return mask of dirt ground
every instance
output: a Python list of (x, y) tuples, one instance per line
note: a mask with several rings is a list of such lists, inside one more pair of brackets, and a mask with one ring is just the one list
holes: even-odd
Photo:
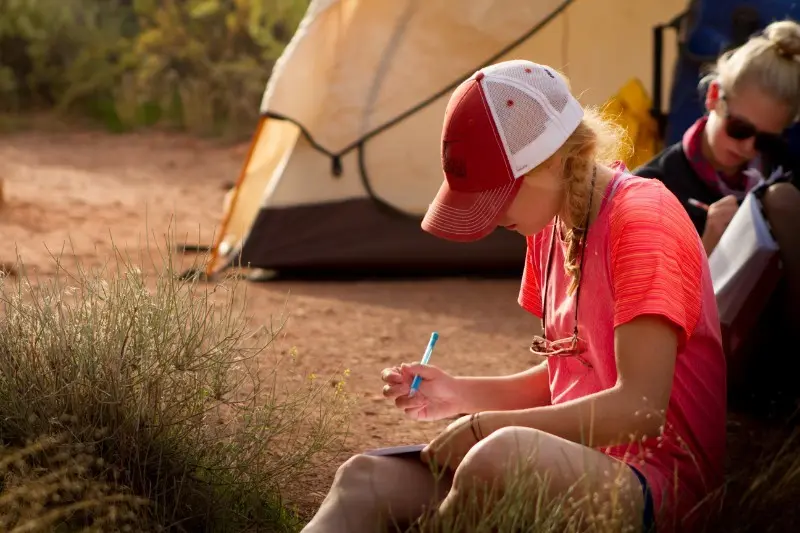
[[(221, 218), (225, 184), (235, 180), (245, 155), (247, 144), (225, 147), (199, 140), (160, 134), (114, 136), (93, 132), (50, 133), (30, 132), (0, 137), (0, 177), (4, 183), (4, 202), (0, 209), (0, 233), (4, 242), (0, 263), (14, 263), (15, 246), (30, 274), (49, 276), (55, 272), (54, 255), (91, 265), (110, 260), (113, 244), (134, 253), (150, 234), (160, 243), (172, 223), (178, 238), (190, 243), (209, 243)], [(338, 283), (282, 282), (248, 284), (248, 311), (255, 327), (288, 309), (292, 314), (280, 340), (283, 348), (296, 346), (302, 371), (323, 376), (350, 369), (350, 389), (357, 399), (347, 451), (429, 441), (444, 424), (410, 421), (381, 396), (380, 370), (387, 366), (419, 360), (432, 330), (441, 333), (433, 362), (457, 374), (501, 374), (522, 370), (532, 362), (526, 347), (539, 322), (516, 305), (518, 282), (511, 280), (446, 280), (418, 282), (358, 282)], [(292, 495), (306, 513), (319, 503), (329, 486), (335, 467), (333, 463), (308, 487)]]
[[(514, 280), (447, 280), (411, 282), (290, 282), (248, 283), (248, 313), (255, 328), (288, 311), (292, 315), (278, 342), (282, 351), (296, 346), (301, 373), (327, 376), (350, 369), (349, 391), (357, 398), (346, 449), (303, 487), (295, 487), (286, 495), (305, 515), (313, 511), (328, 490), (337, 462), (350, 452), (378, 447), (428, 442), (445, 423), (422, 423), (409, 420), (381, 396), (380, 370), (390, 365), (418, 360), (433, 329), (441, 335), (432, 363), (459, 374), (504, 374), (525, 369), (533, 362), (527, 349), (530, 337), (538, 330), (538, 321), (520, 309), (516, 302), (518, 282)], [(226, 186), (236, 179), (248, 145), (225, 146), (180, 136), (157, 134), (114, 136), (93, 132), (43, 133), (39, 131), (0, 136), (0, 179), (3, 183), (4, 204), (0, 205), (0, 231), (5, 245), (0, 252), (0, 264), (12, 263), (19, 252), (30, 275), (49, 276), (55, 272), (54, 256), (79, 260), (85, 265), (96, 265), (111, 259), (112, 245), (135, 253), (149, 236), (160, 244), (171, 226), (180, 242), (209, 244), (220, 220)], [(733, 471), (754, 461), (758, 454), (751, 443), (764, 442), (770, 430), (751, 419), (732, 415), (729, 419), (728, 465)], [(185, 256), (187, 268), (195, 257)]]

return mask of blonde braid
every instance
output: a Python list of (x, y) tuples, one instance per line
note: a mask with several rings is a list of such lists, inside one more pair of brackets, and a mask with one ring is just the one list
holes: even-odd
[(592, 191), (590, 189), (590, 181), (594, 166), (593, 158), (587, 157), (576, 157), (565, 163), (564, 169), (567, 208), (566, 212), (569, 220), (564, 221), (572, 227), (566, 232), (565, 239), (567, 247), (564, 265), (565, 272), (571, 279), (567, 294), (573, 294), (580, 283), (580, 260), (579, 253), (582, 240), (586, 234), (587, 222), (587, 208)]
[(598, 163), (612, 163), (620, 154), (629, 150), (629, 140), (624, 129), (614, 121), (605, 119), (599, 111), (588, 107), (585, 111), (584, 119), (558, 152), (562, 161), (562, 178), (564, 182), (567, 224), (571, 227), (564, 236), (567, 247), (564, 264), (565, 271), (570, 280), (567, 294), (572, 295), (577, 289), (580, 282), (580, 253), (582, 240), (585, 236), (588, 223), (588, 206), (592, 193), (592, 175)]

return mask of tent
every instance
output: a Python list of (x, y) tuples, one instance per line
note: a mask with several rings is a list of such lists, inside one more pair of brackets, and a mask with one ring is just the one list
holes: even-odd
[[(678, 52), (673, 75), (674, 82), (669, 95), (669, 111), (665, 112), (660, 109), (661, 95), (654, 91), (655, 114), (660, 120), (665, 143), (670, 144), (679, 141), (685, 130), (705, 112), (701, 91), (697, 88), (706, 66), (713, 63), (720, 53), (743, 44), (752, 34), (762, 29), (775, 20), (791, 19), (800, 20), (800, 4), (795, 0), (692, 0), (686, 11), (655, 30), (655, 42), (667, 30), (678, 36)], [(654, 82), (654, 87), (659, 87), (658, 77), (668, 63), (657, 55)], [(790, 134), (794, 146), (800, 147), (800, 127), (795, 126)]]
[(655, 123), (649, 114), (651, 103), (643, 81), (652, 79), (652, 28), (684, 11), (687, 0), (392, 0), (312, 0), (304, 19), (273, 70), (262, 101), (261, 118), (239, 178), (226, 201), (221, 229), (212, 247), (206, 273), (210, 275), (235, 264), (291, 275), (365, 272), (375, 275), (394, 272), (434, 274), (521, 271), (525, 241), (511, 232), (499, 231), (471, 245), (438, 240), (420, 230), (420, 219), (441, 183), (439, 140), (445, 105), (454, 87), (480, 67), (504, 59), (525, 58), (553, 66), (567, 75), (579, 99), (586, 105), (614, 104), (607, 108), (630, 127), (634, 139), (644, 147), (637, 155), (654, 152)]

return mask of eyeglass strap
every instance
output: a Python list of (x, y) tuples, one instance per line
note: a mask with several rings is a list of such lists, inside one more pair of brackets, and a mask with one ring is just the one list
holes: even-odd
[[(588, 237), (597, 172), (596, 164), (593, 170), (588, 207), (584, 222), (586, 229), (581, 239), (580, 253), (579, 258), (579, 271), (580, 277), (575, 296), (574, 325), (573, 334), (577, 339), (578, 333), (578, 315), (580, 294), (583, 278), (584, 253)], [(547, 302), (549, 290), (554, 246), (556, 234), (559, 230), (559, 217), (554, 220), (548, 251), (548, 257), (546, 267), (545, 282), (543, 286), (542, 319), (542, 333), (544, 338), (547, 338), (546, 326), (547, 308)]]

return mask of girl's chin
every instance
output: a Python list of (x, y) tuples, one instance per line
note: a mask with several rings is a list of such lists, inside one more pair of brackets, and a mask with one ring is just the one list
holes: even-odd
[(728, 152), (719, 162), (724, 167), (733, 169), (738, 168), (746, 164), (747, 160), (732, 152)]
[(504, 229), (517, 233), (520, 235), (525, 236), (529, 236), (533, 235), (533, 233), (529, 233), (520, 228), (516, 225), (511, 225), (507, 226), (504, 226)]
[(510, 231), (515, 232), (523, 236), (528, 237), (536, 235), (542, 228), (532, 232), (530, 226), (526, 227), (521, 227), (516, 224), (510, 224), (508, 225), (500, 226), (504, 229)]

